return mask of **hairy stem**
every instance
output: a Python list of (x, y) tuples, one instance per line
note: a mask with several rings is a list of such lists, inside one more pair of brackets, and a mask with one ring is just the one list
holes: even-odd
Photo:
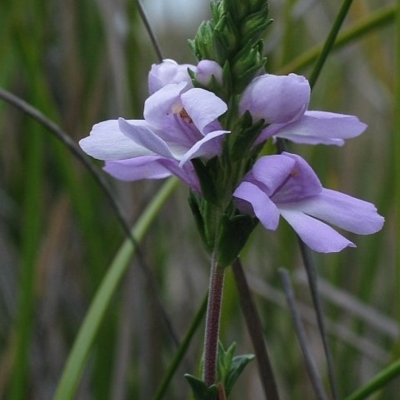
[(207, 310), (205, 333), (204, 352), (204, 360), (203, 379), (206, 385), (210, 386), (216, 383), (217, 357), (219, 333), (219, 326), (222, 298), (225, 269), (219, 266), (216, 260), (215, 253), (212, 258), (209, 288)]

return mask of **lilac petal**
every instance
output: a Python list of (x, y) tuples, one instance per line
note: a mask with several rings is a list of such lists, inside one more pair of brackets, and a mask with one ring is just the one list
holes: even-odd
[(182, 157), (179, 165), (181, 166), (185, 164), (189, 160), (194, 158), (203, 156), (209, 158), (216, 155), (220, 153), (221, 147), (221, 136), (230, 132), (228, 131), (221, 130), (219, 131), (215, 131), (208, 134), (202, 139), (196, 142)]
[(300, 119), (285, 126), (278, 132), (273, 133), (279, 137), (285, 138), (297, 143), (320, 144), (326, 144), (343, 145), (345, 139), (352, 138), (360, 135), (366, 129), (367, 125), (361, 122), (354, 116), (318, 111), (307, 111)]
[(269, 125), (261, 131), (260, 135), (258, 136), (254, 142), (254, 146), (255, 146), (263, 142), (267, 139), (280, 133), (288, 124), (284, 123), (282, 124), (273, 124)]
[(257, 160), (249, 174), (245, 178), (245, 180), (255, 183), (256, 181), (258, 186), (261, 186), (263, 191), (269, 196), (270, 196), (283, 184), (290, 174), (296, 163), (292, 158), (282, 155), (273, 155), (269, 156), (264, 156)]
[(100, 160), (113, 160), (126, 159), (148, 154), (151, 154), (148, 150), (137, 144), (123, 134), (120, 130), (117, 120), (108, 120), (94, 125), (89, 136), (80, 140), (79, 143), (80, 147), (89, 155)]
[(174, 83), (187, 82), (191, 87), (191, 79), (188, 73), (188, 69), (195, 70), (196, 68), (195, 66), (188, 64), (178, 64), (174, 61), (170, 59), (165, 59), (162, 63), (158, 64), (153, 64), (149, 73), (148, 78), (149, 91), (151, 95), (152, 94), (168, 84)]
[(382, 227), (385, 219), (377, 213), (377, 209), (373, 204), (350, 196), (339, 192), (327, 189), (323, 189), (320, 195), (298, 203), (296, 207), (303, 212), (312, 216), (330, 223), (348, 231), (359, 234), (371, 234), (379, 231)]
[(149, 128), (148, 124), (144, 121), (133, 121), (136, 123), (129, 123), (125, 120), (123, 118), (119, 118), (118, 123), (119, 121), (120, 130), (128, 137), (136, 143), (141, 146), (149, 150), (158, 155), (174, 158), (174, 156), (166, 143)]
[(144, 156), (125, 160), (113, 161), (107, 161), (102, 169), (115, 178), (125, 181), (135, 181), (145, 179), (162, 179), (171, 175), (170, 171), (157, 161), (162, 157), (156, 156)]
[(254, 146), (256, 146), (272, 136), (274, 136), (282, 130), (287, 124), (272, 124), (263, 129), (254, 142)]
[(191, 163), (187, 163), (181, 167), (179, 166), (177, 161), (175, 160), (164, 158), (160, 158), (159, 163), (189, 186), (192, 189), (199, 193), (201, 192), (199, 182), (193, 166)]
[(198, 88), (194, 88), (181, 95), (182, 104), (184, 108), (196, 127), (204, 134), (204, 128), (224, 113), (227, 109), (227, 105), (213, 93), (203, 89)]
[[(273, 230), (277, 228), (279, 221), (279, 211), (275, 204), (270, 199), (259, 187), (249, 182), (243, 181), (236, 189), (232, 195), (237, 199), (243, 200), (251, 205), (254, 214), (259, 219), (261, 223), (266, 229)], [(249, 215), (248, 206), (240, 201), (235, 203), (239, 210)]]
[(280, 76), (265, 74), (254, 79), (245, 90), (242, 95), (239, 106), (240, 115), (248, 109), (255, 122), (263, 118), (267, 124), (278, 123), (288, 123), (300, 117), (306, 111), (310, 97), (310, 87), (307, 80), (302, 76), (291, 74), (287, 76)]
[(325, 253), (334, 252), (338, 252), (342, 250), (346, 247), (356, 247), (355, 245), (337, 232), (333, 228), (314, 218), (305, 214), (297, 209), (297, 205), (291, 206), (279, 206), (279, 209), (282, 216), (292, 227), (306, 245), (315, 251)]
[(292, 159), (295, 163), (295, 165), (292, 169), (285, 183), (271, 196), (273, 201), (276, 203), (285, 203), (298, 202), (307, 198), (316, 196), (316, 195), (320, 194), (323, 188), (317, 176), (313, 170), (303, 158), (297, 155), (285, 152), (281, 155)]
[(176, 84), (169, 84), (163, 87), (150, 96), (145, 102), (143, 115), (145, 119), (151, 126), (162, 130), (165, 125), (165, 120), (166, 116), (171, 115), (175, 106), (180, 103), (180, 95), (187, 85), (186, 81)]

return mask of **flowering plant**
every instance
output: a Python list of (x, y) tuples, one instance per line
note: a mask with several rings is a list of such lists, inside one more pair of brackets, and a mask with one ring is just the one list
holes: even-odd
[[(400, 333), (395, 298), (399, 290), (400, 253), (396, 245), (396, 232), (400, 230), (400, 181), (396, 175), (400, 166), (400, 2), (363, 1), (361, 7), (353, 1), (271, 1), (272, 24), (267, 0), (211, 0), (211, 14), (188, 43), (194, 56), (185, 53), (186, 38), (206, 10), (207, 2), (103, 1), (5, 2), (0, 13), (2, 32), (0, 103), (0, 266), (1, 352), (0, 397), (8, 400), (139, 399), (164, 400), (284, 399), (365, 400), (374, 394), (383, 399), (398, 399), (398, 387), (387, 383), (400, 376), (400, 361), (395, 344)], [(187, 374), (185, 383), (176, 373), (184, 367)], [(157, 42), (157, 32), (162, 32), (162, 48)]]
[(265, 229), (276, 230), (280, 215), (289, 223), (303, 242), (313, 250), (325, 253), (338, 251), (355, 245), (325, 223), (359, 234), (371, 234), (381, 229), (384, 221), (372, 204), (323, 187), (310, 165), (301, 157), (278, 148), (278, 154), (266, 154), (266, 141), (282, 144), (284, 140), (308, 144), (344, 145), (344, 140), (359, 136), (367, 127), (354, 116), (321, 111), (308, 110), (311, 90), (307, 78), (294, 74), (279, 76), (265, 72), (265, 58), (262, 52), (262, 38), (269, 23), (267, 2), (259, 0), (244, 3), (239, 0), (224, 0), (211, 3), (213, 19), (202, 24), (190, 46), (199, 61), (197, 65), (180, 65), (169, 59), (152, 66), (148, 78), (149, 96), (144, 105), (143, 119), (137, 120), (118, 119), (101, 122), (94, 126), (89, 136), (80, 141), (81, 148), (91, 156), (105, 161), (104, 170), (115, 178), (130, 181), (142, 179), (160, 179), (175, 175), (191, 189), (189, 201), (199, 232), (212, 260), (204, 351), (204, 372), (201, 380), (188, 375), (196, 399), (223, 399), (234, 383), (227, 378), (237, 374), (252, 358), (233, 359), (222, 346), (218, 353), (218, 326), (224, 274), (226, 268), (235, 263), (250, 235), (259, 222)]

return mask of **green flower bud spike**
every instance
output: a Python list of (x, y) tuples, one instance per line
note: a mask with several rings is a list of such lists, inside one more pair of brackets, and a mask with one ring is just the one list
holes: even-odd
[[(233, 74), (232, 79), (235, 85), (233, 94), (239, 93), (264, 66), (266, 61), (262, 53), (263, 48), (261, 39), (265, 34), (270, 23), (268, 2), (264, 0), (245, 1), (241, 0), (224, 0), (217, 2), (211, 2), (211, 20), (201, 24), (196, 36), (189, 44), (198, 60), (207, 59), (217, 61), (222, 67), (230, 63)], [(252, 73), (247, 73), (250, 67)]]

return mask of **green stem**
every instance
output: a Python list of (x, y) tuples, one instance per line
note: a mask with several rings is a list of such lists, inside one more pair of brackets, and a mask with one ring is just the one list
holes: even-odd
[(198, 328), (205, 314), (207, 306), (207, 296), (205, 296), (196, 314), (193, 319), (191, 324), (184, 338), (176, 352), (173, 359), (163, 380), (157, 391), (151, 400), (161, 400), (164, 396), (167, 389), (172, 379), (172, 378), (181, 362), (193, 337), (194, 334)]
[(393, 379), (400, 375), (400, 358), (385, 368), (372, 379), (365, 385), (357, 390), (349, 396), (343, 400), (362, 400), (366, 398), (375, 392), (382, 388)]
[[(81, 375), (102, 320), (119, 283), (128, 266), (135, 249), (130, 238), (127, 238), (120, 248), (101, 283), (100, 287), (97, 291), (79, 331), (62, 374), (61, 378), (53, 400), (69, 400), (73, 399)], [(141, 240), (161, 207), (174, 189), (179, 180), (172, 178), (166, 182), (152, 201), (142, 214), (140, 218), (133, 228), (132, 233), (138, 242)]]
[(216, 374), (217, 368), (218, 342), (219, 336), (219, 329), (222, 298), (225, 269), (219, 266), (216, 260), (216, 255), (213, 254), (211, 267), (209, 287), (206, 323), (205, 331), (204, 354), (204, 361), (203, 380), (208, 387), (216, 383), (217, 378)]
[(354, 0), (344, 0), (341, 6), (338, 14), (335, 20), (327, 38), (325, 42), (320, 55), (317, 60), (309, 79), (310, 86), (312, 89), (316, 82), (324, 64), (333, 46), (339, 31), (353, 1)]

